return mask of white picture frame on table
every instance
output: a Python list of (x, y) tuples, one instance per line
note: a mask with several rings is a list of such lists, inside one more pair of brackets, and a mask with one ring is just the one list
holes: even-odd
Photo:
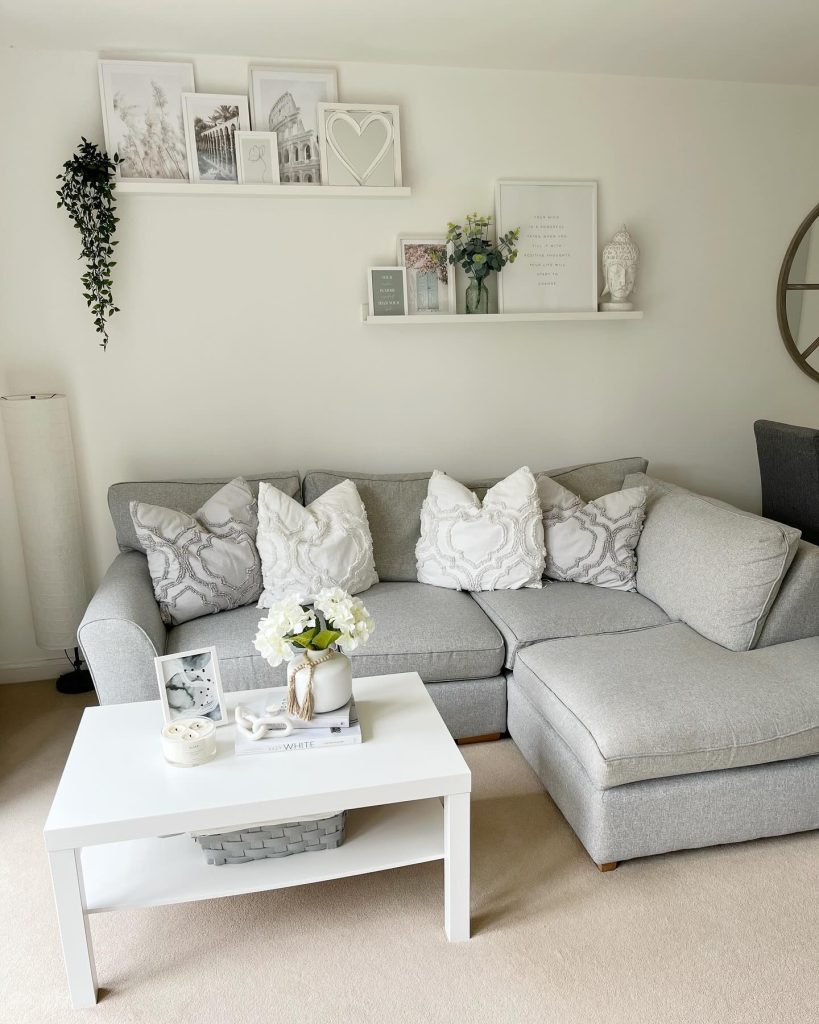
[(495, 183), (495, 221), (498, 237), (519, 226), (518, 256), (514, 264), (507, 264), (498, 275), (498, 307), (500, 313), (537, 312), (597, 312), (598, 299), (597, 182), (593, 180), (531, 180), (501, 179)]
[(194, 64), (157, 61), (101, 60), (97, 62), (105, 144), (110, 159), (117, 152), (121, 159), (116, 172), (117, 179), (139, 181), (172, 180), (189, 180), (189, 172), (183, 116), (182, 94), (195, 92)]
[[(399, 235), (397, 246), (398, 263), (406, 268), (407, 292), (407, 314), (412, 315), (433, 315), (455, 314), (457, 309), (455, 266), (448, 262), (453, 248), (444, 235), (429, 234), (421, 235)], [(443, 261), (440, 265), (428, 257), (431, 251), (443, 257)]]
[(322, 102), (335, 102), (338, 97), (337, 74), (335, 68), (315, 68), (311, 69), (264, 65), (252, 65), (249, 69), (251, 122), (253, 131), (276, 132), (278, 139), (279, 163), (279, 181), (284, 184), (292, 183), (320, 185), (322, 181), (319, 137), (318, 104)]
[(402, 266), (391, 267), (381, 266), (379, 267), (368, 267), (367, 275), (368, 289), (368, 306), (370, 316), (407, 316), (407, 287), (406, 268)]
[(402, 183), (399, 106), (391, 104), (345, 103), (325, 103), (318, 105), (319, 133), (321, 156), (322, 184), (336, 186), (400, 187)]
[(170, 724), (180, 719), (199, 717), (211, 719), (218, 727), (228, 723), (228, 715), (225, 703), (217, 655), (215, 647), (207, 647), (154, 658), (155, 668), (165, 723)]
[(215, 93), (185, 93), (182, 97), (190, 182), (227, 183), (238, 183), (236, 164), (235, 132), (251, 130), (247, 96)]
[(237, 131), (235, 135), (237, 170), (239, 184), (280, 184), (277, 139), (277, 132)]

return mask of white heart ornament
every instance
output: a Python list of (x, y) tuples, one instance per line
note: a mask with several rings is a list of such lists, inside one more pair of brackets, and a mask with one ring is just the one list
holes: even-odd
[[(376, 111), (368, 114), (359, 122), (345, 111), (334, 111), (327, 117), (325, 128), (327, 142), (338, 160), (349, 172), (358, 183), (363, 186), (380, 163), (394, 141), (394, 131), (392, 122), (384, 113)], [(335, 124), (340, 121), (349, 125), (360, 138), (373, 123), (379, 123), (383, 125), (385, 130), (385, 139), (382, 146), (366, 170), (360, 175), (343, 154), (340, 143), (335, 136)]]

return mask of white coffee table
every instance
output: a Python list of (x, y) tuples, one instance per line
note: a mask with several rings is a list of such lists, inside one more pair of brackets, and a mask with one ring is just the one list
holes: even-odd
[[(444, 863), (444, 926), (450, 942), (470, 938), (470, 772), (417, 673), (355, 679), (354, 690), (365, 742), (358, 746), (237, 758), (233, 753), (233, 725), (218, 729), (218, 756), (209, 764), (193, 768), (176, 768), (163, 761), (160, 740), (162, 713), (159, 701), (89, 708), (84, 713), (44, 829), (72, 1004), (82, 1008), (96, 1003), (97, 985), (88, 915), (106, 911), (221, 897), (321, 881), (442, 859)], [(238, 865), (209, 866), (189, 833), (334, 811), (349, 809), (346, 841), (339, 848)], [(248, 695), (227, 694), (233, 707)]]

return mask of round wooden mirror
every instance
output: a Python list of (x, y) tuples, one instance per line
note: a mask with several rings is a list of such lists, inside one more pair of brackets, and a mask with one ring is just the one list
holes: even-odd
[(803, 372), (819, 382), (819, 206), (816, 206), (808, 215), (798, 229), (786, 252), (780, 272), (777, 290), (777, 315), (780, 331), (788, 352)]

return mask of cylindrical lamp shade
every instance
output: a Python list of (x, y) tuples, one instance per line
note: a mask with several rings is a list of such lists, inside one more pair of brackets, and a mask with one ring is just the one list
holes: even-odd
[(87, 603), (87, 595), (80, 507), (67, 401), (65, 395), (39, 394), (3, 396), (0, 403), (17, 509), (37, 645), (46, 650), (61, 650), (77, 646), (76, 633)]

